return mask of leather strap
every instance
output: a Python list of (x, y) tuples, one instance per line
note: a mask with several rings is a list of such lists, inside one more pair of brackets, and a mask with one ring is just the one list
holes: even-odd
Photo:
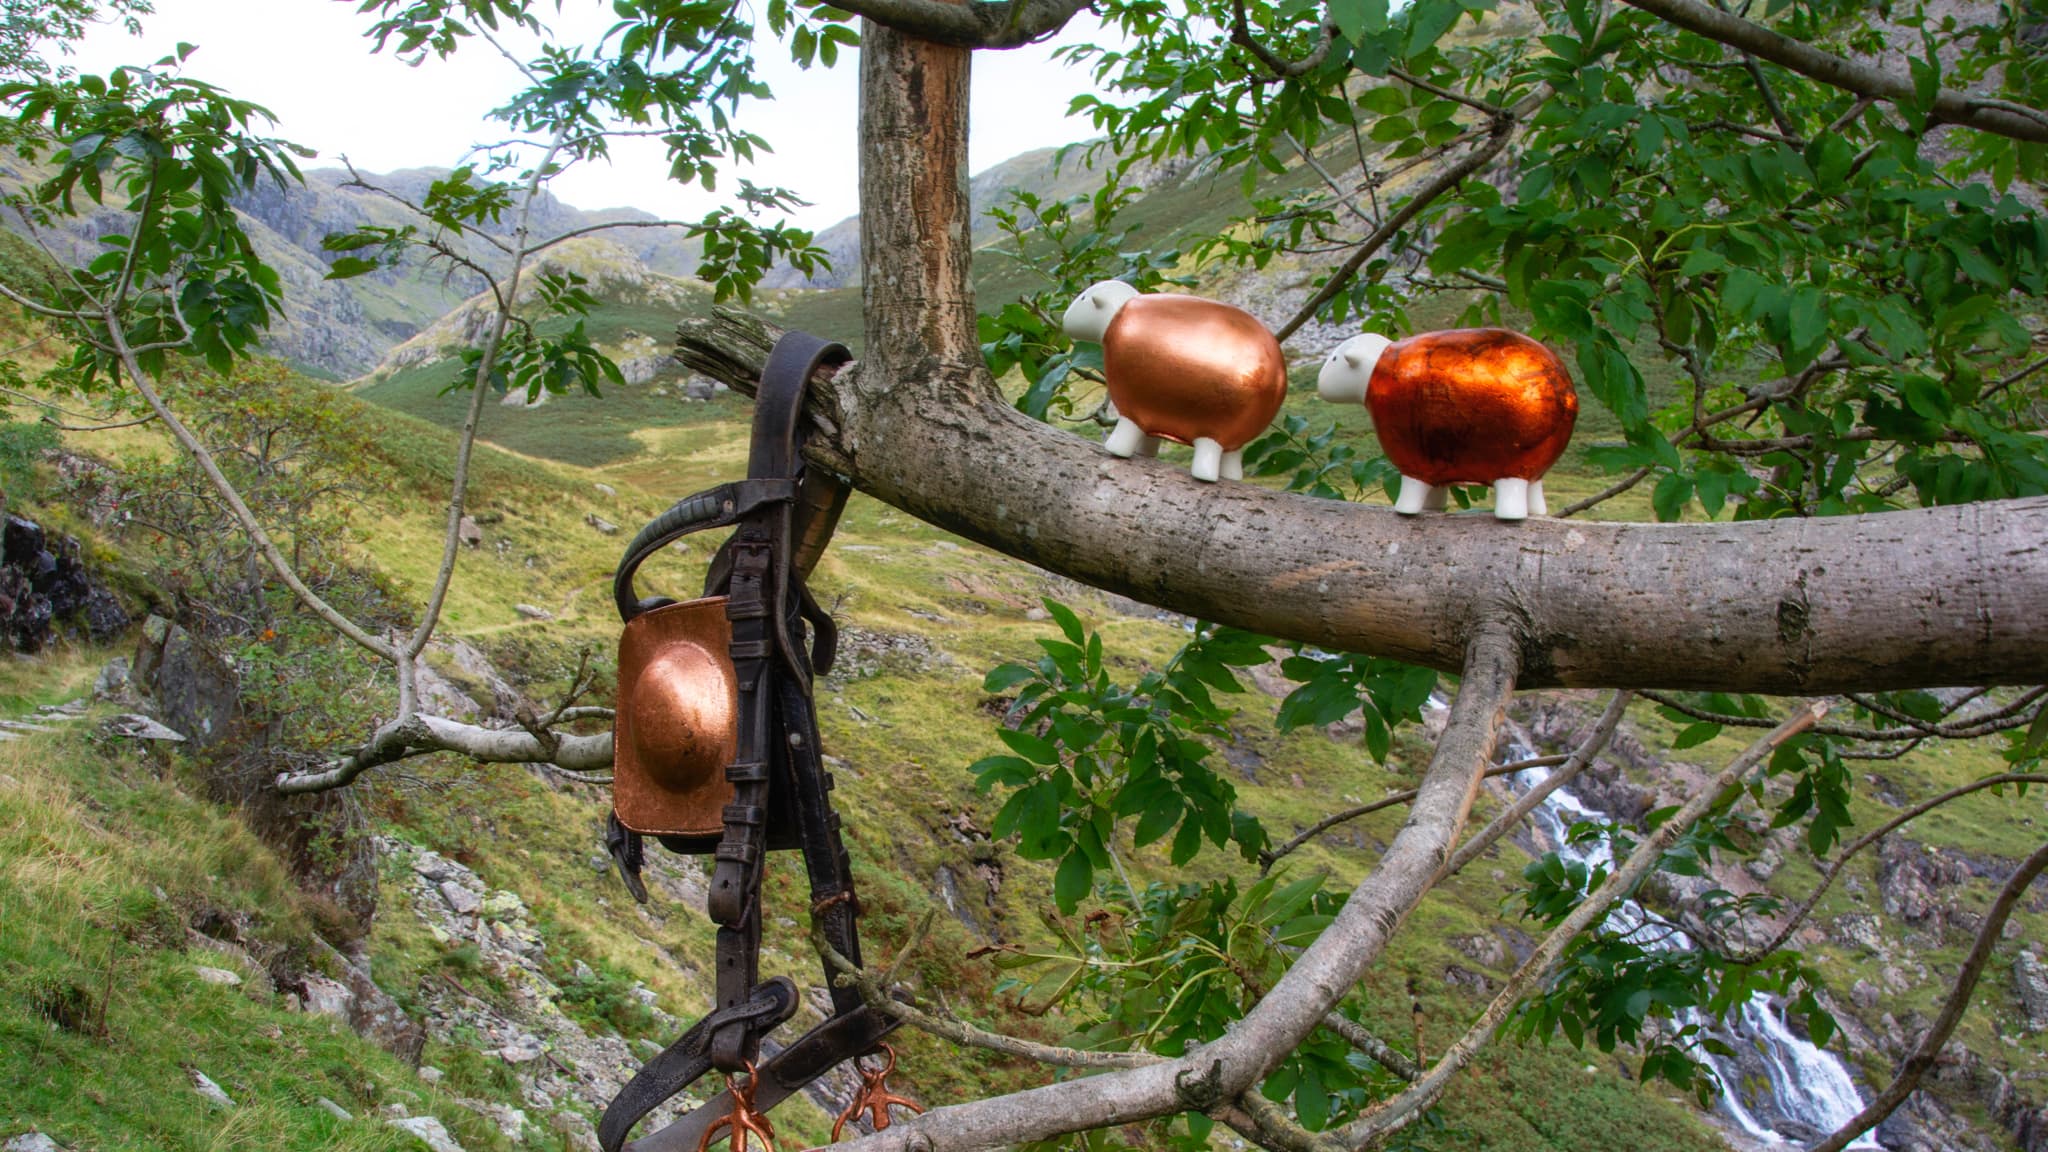
[(791, 1017), (801, 1002), (795, 984), (784, 976), (762, 983), (753, 997), (737, 1006), (721, 1009), (703, 1018), (661, 1053), (649, 1060), (608, 1105), (598, 1127), (599, 1144), (607, 1152), (619, 1152), (633, 1126), (649, 1112), (704, 1075), (712, 1067), (709, 1052), (711, 1036), (720, 1027), (740, 1021), (764, 1033)]
[[(895, 1018), (863, 1005), (852, 1011), (835, 1015), (758, 1065), (752, 1100), (756, 1109), (763, 1112), (800, 1090), (843, 1061), (870, 1052), (901, 1023)], [(730, 1093), (722, 1093), (665, 1127), (627, 1145), (626, 1152), (697, 1152), (706, 1129), (731, 1112)], [(605, 1152), (616, 1152), (607, 1144)]]

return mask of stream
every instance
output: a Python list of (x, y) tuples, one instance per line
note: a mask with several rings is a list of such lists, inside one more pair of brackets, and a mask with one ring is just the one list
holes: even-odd
[[(1718, 1109), (1733, 1128), (1757, 1145), (1805, 1146), (1834, 1131), (1860, 1111), (1864, 1103), (1845, 1065), (1833, 1054), (1819, 1048), (1788, 1028), (1780, 1003), (1759, 993), (1713, 1032), (1738, 1053), (1732, 1058), (1700, 1053), (1724, 1087)], [(1605, 842), (1582, 846), (1568, 843), (1568, 829), (1577, 822), (1610, 818), (1578, 801), (1568, 785), (1557, 790), (1532, 812), (1530, 819), (1540, 844), (1592, 869), (1610, 860)], [(1510, 722), (1504, 728), (1497, 760), (1507, 763), (1540, 755), (1520, 728)], [(1615, 908), (1608, 919), (1618, 926), (1637, 928), (1650, 920), (1643, 908), (1632, 899)], [(1505, 778), (1518, 795), (1541, 782), (1547, 769), (1529, 769)], [(1684, 934), (1675, 932), (1653, 947), (1677, 949), (1692, 946)], [(1851, 1148), (1882, 1149), (1870, 1134), (1863, 1135)], [(1679, 1019), (1680, 1024), (1708, 1022), (1690, 1011)]]

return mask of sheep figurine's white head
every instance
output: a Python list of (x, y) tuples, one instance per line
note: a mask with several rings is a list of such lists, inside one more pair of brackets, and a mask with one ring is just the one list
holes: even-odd
[(1349, 338), (1332, 350), (1319, 372), (1317, 383), (1319, 396), (1325, 401), (1336, 403), (1361, 403), (1365, 400), (1372, 375), (1382, 354), (1393, 343), (1387, 337), (1371, 332)]
[(1071, 304), (1062, 317), (1062, 328), (1072, 339), (1100, 344), (1112, 320), (1125, 303), (1141, 293), (1129, 284), (1115, 280), (1104, 280), (1091, 285)]

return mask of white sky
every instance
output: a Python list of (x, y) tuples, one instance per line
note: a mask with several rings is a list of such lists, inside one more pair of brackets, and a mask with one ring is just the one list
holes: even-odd
[[(198, 45), (186, 73), (266, 106), (278, 117), (277, 135), (321, 152), (308, 166), (336, 165), (344, 153), (363, 171), (455, 164), (471, 144), (502, 139), (502, 128), (483, 116), (520, 85), (512, 66), (480, 40), (471, 40), (451, 58), (408, 67), (387, 53), (373, 56), (354, 0), (158, 0), (139, 40), (114, 26), (95, 29), (66, 62), (88, 72), (156, 61), (181, 41)], [(777, 99), (743, 106), (740, 123), (768, 139), (778, 152), (724, 175), (721, 187), (731, 187), (734, 175), (791, 188), (814, 204), (793, 217), (802, 227), (823, 228), (857, 211), (857, 53), (843, 52), (835, 69), (798, 70), (781, 45), (763, 44), (758, 67)], [(1028, 149), (1067, 143), (1093, 134), (1087, 120), (1064, 118), (1070, 99), (1091, 86), (1086, 73), (1052, 61), (1050, 44), (976, 54), (971, 115), (971, 166), (975, 172)], [(559, 198), (584, 210), (631, 205), (663, 216), (700, 215), (716, 198), (669, 182), (658, 140), (628, 140), (615, 143), (613, 163), (572, 168), (552, 185)], [(609, 4), (569, 0), (556, 25), (593, 40), (611, 23)], [(1095, 33), (1085, 12), (1069, 30), (1068, 39)]]

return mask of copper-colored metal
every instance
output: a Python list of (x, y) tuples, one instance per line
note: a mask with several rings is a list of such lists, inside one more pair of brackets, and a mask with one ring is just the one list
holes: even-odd
[(1146, 434), (1187, 444), (1204, 437), (1218, 441), (1225, 452), (1235, 451), (1262, 434), (1277, 413), (1287, 392), (1286, 364), (1276, 339), (1259, 320), (1239, 308), (1202, 298), (1173, 294), (1144, 294), (1126, 300), (1109, 324), (1102, 339), (1107, 390), (1120, 415), (1136, 423)]
[(733, 800), (734, 788), (723, 776), (737, 752), (738, 683), (729, 658), (730, 626), (722, 596), (661, 607), (633, 618), (622, 632), (619, 651), (619, 690), (615, 722), (614, 806), (622, 825), (642, 834), (715, 835), (723, 830), (722, 808)]
[(886, 1060), (880, 1069), (870, 1071), (856, 1060), (855, 1068), (862, 1077), (862, 1085), (848, 1106), (837, 1118), (832, 1133), (832, 1142), (838, 1142), (845, 1126), (864, 1111), (868, 1112), (871, 1129), (878, 1132), (889, 1127), (892, 1121), (889, 1111), (891, 1106), (903, 1107), (915, 1114), (921, 1114), (925, 1110), (913, 1101), (890, 1092), (887, 1081), (896, 1068), (897, 1058), (892, 1046), (885, 1043), (879, 1046)]
[(1569, 373), (1551, 350), (1529, 337), (1508, 330), (1488, 328), (1451, 330), (1421, 334), (1392, 343), (1382, 354), (1372, 374), (1366, 399), (1383, 453), (1402, 474), (1436, 485), (1494, 482), (1508, 477), (1537, 481), (1567, 448), (1579, 407)]
[(753, 1104), (758, 1078), (757, 1070), (753, 1062), (746, 1062), (747, 1081), (743, 1087), (737, 1084), (734, 1076), (727, 1074), (725, 1087), (731, 1098), (731, 1112), (715, 1120), (706, 1128), (700, 1140), (697, 1152), (708, 1152), (720, 1132), (730, 1128), (730, 1152), (747, 1152), (749, 1133), (760, 1137), (766, 1152), (775, 1152), (774, 1133), (771, 1123), (765, 1113), (757, 1110)]

